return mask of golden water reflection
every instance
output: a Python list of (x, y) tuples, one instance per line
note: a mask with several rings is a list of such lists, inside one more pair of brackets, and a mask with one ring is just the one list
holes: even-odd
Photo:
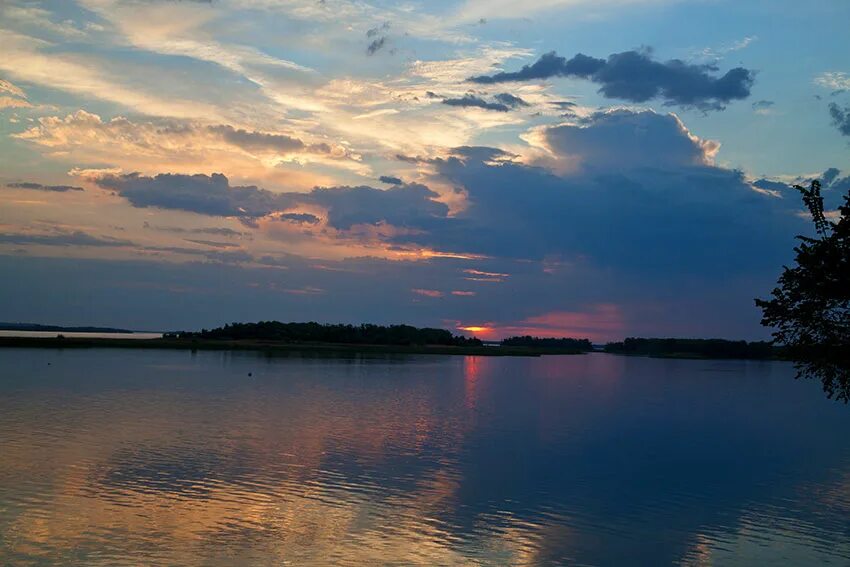
[[(668, 524), (692, 530), (669, 537), (670, 547), (658, 555), (700, 565), (722, 556), (724, 538), (738, 538), (743, 549), (758, 540), (740, 527), (748, 522), (761, 538), (772, 515), (728, 503), (729, 510), (743, 514), (730, 525), (714, 523), (716, 533), (700, 531), (707, 519), (695, 510), (706, 503), (673, 484), (640, 497), (615, 488), (646, 469), (648, 461), (617, 460), (634, 449), (616, 445), (623, 432), (644, 425), (648, 411), (670, 397), (671, 382), (644, 391), (647, 406), (636, 406), (622, 358), (555, 357), (533, 360), (507, 360), (485, 357), (425, 357), (397, 360), (266, 360), (249, 355), (165, 353), (160, 361), (133, 351), (64, 353), (47, 369), (24, 350), (0, 362), (5, 374), (0, 410), (0, 562), (13, 564), (148, 565), (320, 564), (491, 565), (536, 565), (622, 558), (607, 548)], [(817, 481), (794, 484), (808, 498), (825, 497), (847, 512), (847, 474), (827, 485)], [(824, 522), (795, 535), (801, 557), (808, 557), (815, 537), (844, 538), (840, 528)], [(690, 419), (687, 412), (668, 408), (671, 423)], [(649, 479), (628, 490), (650, 490)], [(841, 547), (837, 556), (850, 558), (850, 549)]]

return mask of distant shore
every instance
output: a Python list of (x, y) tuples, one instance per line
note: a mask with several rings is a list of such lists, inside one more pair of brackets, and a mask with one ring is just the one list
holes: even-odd
[(286, 342), (267, 340), (234, 340), (183, 338), (129, 339), (121, 338), (34, 337), (0, 337), (0, 348), (47, 348), (51, 349), (78, 348), (120, 348), (143, 349), (194, 350), (232, 350), (247, 351), (333, 353), (435, 354), (450, 355), (507, 356), (576, 355), (585, 353), (579, 350), (525, 347), (489, 346), (411, 345), (384, 345), (296, 342)]
[[(412, 345), (352, 344), (304, 342), (287, 342), (268, 340), (235, 340), (184, 338), (160, 338), (142, 339), (138, 338), (64, 337), (18, 337), (0, 336), (0, 348), (28, 348), (61, 349), (104, 348), (227, 351), (259, 351), (297, 354), (301, 353), (322, 354), (436, 354), (440, 355), (537, 357), (545, 355), (572, 355), (587, 354), (587, 351), (546, 347), (484, 346)], [(714, 360), (781, 360), (786, 358), (779, 356), (736, 356), (718, 353), (668, 352), (626, 352), (608, 349), (590, 351), (623, 356), (675, 359)]]

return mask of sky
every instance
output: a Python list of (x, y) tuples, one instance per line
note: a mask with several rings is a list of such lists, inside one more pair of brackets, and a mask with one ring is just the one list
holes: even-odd
[(792, 262), (796, 235), (812, 232), (794, 184), (823, 178), (827, 208), (834, 210), (850, 186), (850, 4), (841, 0), (574, 0), (382, 2), (339, 0), (0, 0), (0, 274), (0, 320), (155, 330), (193, 329), (254, 320), (397, 323), (440, 327), (490, 340), (517, 334), (586, 337), (598, 342), (632, 336), (767, 338), (753, 299), (768, 296), (784, 264)]

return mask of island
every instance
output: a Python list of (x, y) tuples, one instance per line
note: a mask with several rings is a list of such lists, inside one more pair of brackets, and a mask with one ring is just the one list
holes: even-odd
[(256, 350), (274, 352), (302, 353), (368, 353), (443, 354), (494, 356), (539, 356), (545, 354), (575, 355), (588, 352), (586, 339), (555, 339), (555, 344), (548, 339), (537, 339), (521, 344), (503, 344), (487, 346), (479, 338), (456, 335), (445, 329), (415, 327), (410, 325), (336, 324), (261, 321), (254, 323), (231, 323), (211, 330), (165, 332), (161, 338), (143, 339), (95, 338), (58, 335), (54, 337), (0, 337), (0, 347), (93, 348), (142, 348), (204, 350)]
[(0, 322), (0, 331), (15, 331), (38, 332), (56, 332), (61, 333), (65, 332), (86, 333), (110, 333), (131, 334), (135, 331), (124, 329), (107, 327), (87, 326), (78, 326), (74, 327), (53, 325), (46, 325), (30, 323), (22, 323)]

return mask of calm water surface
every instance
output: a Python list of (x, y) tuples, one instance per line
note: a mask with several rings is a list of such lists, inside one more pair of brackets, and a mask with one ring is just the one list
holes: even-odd
[(302, 565), (306, 564), (541, 565), (850, 565), (850, 407), (825, 399), (817, 383), (793, 380), (793, 370), (786, 363), (660, 360), (599, 354), (531, 359), (432, 356), (375, 358), (273, 358), (254, 353), (111, 350), (4, 350), (0, 350), (0, 564), (125, 565)]

